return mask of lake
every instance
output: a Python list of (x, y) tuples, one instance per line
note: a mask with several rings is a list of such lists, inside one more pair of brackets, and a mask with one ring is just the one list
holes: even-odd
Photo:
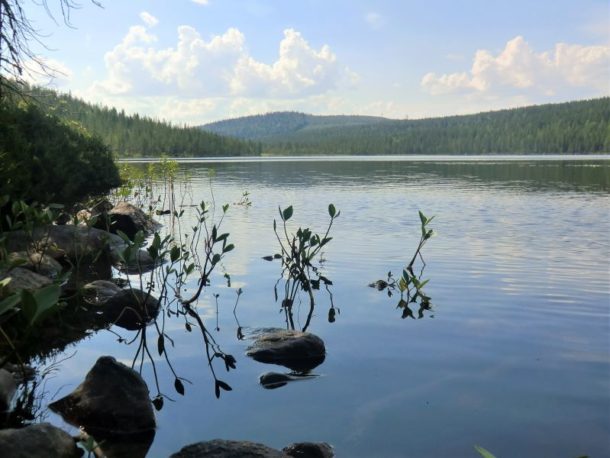
[[(333, 445), (338, 457), (477, 457), (474, 445), (480, 445), (501, 457), (542, 457), (610, 456), (610, 159), (585, 157), (503, 160), (493, 157), (404, 160), (397, 158), (217, 161), (209, 164), (190, 160), (180, 165), (178, 191), (188, 203), (202, 201), (231, 204), (222, 225), (236, 249), (229, 252), (197, 306), (220, 347), (237, 358), (237, 369), (226, 373), (222, 364), (217, 369), (219, 377), (234, 388), (217, 399), (199, 334), (187, 332), (180, 320), (165, 323), (175, 345), (168, 350), (176, 373), (188, 380), (184, 397), (173, 391), (174, 379), (162, 358), (157, 358), (161, 390), (171, 398), (157, 415), (158, 429), (148, 456), (165, 457), (192, 442), (217, 438), (251, 440), (278, 448), (300, 441), (325, 441)], [(270, 390), (259, 385), (259, 376), (267, 371), (288, 372), (280, 367), (261, 364), (244, 355), (250, 340), (237, 338), (238, 325), (247, 337), (262, 328), (286, 328), (286, 319), (273, 291), (280, 276), (280, 264), (261, 259), (278, 251), (272, 220), (278, 219), (278, 206), (295, 208), (288, 228), (309, 227), (318, 232), (326, 229), (330, 202), (341, 212), (331, 230), (332, 241), (323, 248), (322, 272), (333, 284), (316, 292), (316, 307), (308, 329), (326, 342), (327, 359), (312, 372), (319, 376)], [(117, 343), (117, 336), (104, 330), (56, 357), (58, 370), (45, 380), (43, 405), (72, 391), (101, 354), (110, 354), (130, 364), (137, 347)], [(367, 286), (392, 272), (399, 277), (421, 239), (418, 211), (435, 218), (429, 225), (436, 233), (423, 248), (425, 289), (433, 308), (403, 319), (403, 309), (397, 308), (399, 297)], [(304, 326), (309, 308), (307, 294), (301, 293), (294, 306), (296, 328)], [(46, 412), (47, 420), (75, 432), (56, 415)], [(147, 363), (143, 373), (154, 395), (152, 371)], [(334, 323), (327, 320), (331, 301), (337, 311)], [(237, 287), (244, 291), (233, 315)], [(225, 271), (231, 275), (230, 289), (222, 275)]]

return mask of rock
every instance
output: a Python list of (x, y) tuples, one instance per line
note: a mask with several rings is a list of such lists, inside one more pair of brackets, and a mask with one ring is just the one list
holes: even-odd
[(200, 442), (183, 447), (179, 452), (172, 454), (170, 458), (267, 458), (282, 458), (286, 456), (280, 451), (261, 444), (247, 441), (238, 441), (215, 439), (208, 441)]
[(22, 251), (18, 252), (14, 252), (9, 254), (7, 258), (10, 263), (33, 271), (47, 277), (56, 278), (63, 270), (61, 264), (51, 257), (47, 255), (37, 252), (31, 252)]
[(160, 305), (158, 300), (153, 296), (146, 292), (136, 289), (127, 289), (119, 291), (105, 302), (103, 312), (106, 319), (118, 326), (130, 330), (137, 330), (150, 323), (155, 319), (159, 312)]
[(107, 301), (118, 293), (122, 291), (120, 287), (114, 283), (106, 280), (96, 280), (83, 286), (83, 297), (86, 302), (95, 305), (100, 305), (106, 303)]
[(282, 450), (287, 456), (295, 458), (332, 458), (335, 456), (332, 447), (327, 443), (300, 442), (292, 444), (286, 447)]
[(132, 240), (138, 231), (142, 231), (148, 234), (160, 225), (139, 208), (125, 201), (118, 203), (110, 210), (105, 215), (103, 212), (99, 215), (96, 223), (96, 227), (107, 230), (115, 234), (119, 231), (123, 232)]
[(23, 289), (30, 290), (35, 290), (51, 284), (52, 282), (50, 279), (25, 268), (21, 267), (15, 267), (7, 271), (0, 272), (0, 280), (7, 278), (11, 278), (10, 282), (6, 285), (6, 293), (11, 294)]
[(101, 356), (86, 376), (84, 381), (69, 395), (49, 405), (50, 409), (60, 414), (70, 424), (83, 427), (85, 431), (94, 437), (112, 434), (121, 435), (146, 434), (155, 429), (155, 418), (146, 383), (137, 372), (123, 364), (118, 362), (112, 356)]
[(288, 330), (278, 330), (260, 335), (248, 349), (246, 354), (259, 362), (273, 364), (278, 364), (298, 372), (306, 372), (321, 364), (325, 358), (325, 346), (323, 341), (317, 336), (311, 333)]
[(78, 265), (87, 258), (91, 259), (98, 258), (105, 253), (122, 250), (126, 247), (125, 242), (118, 236), (99, 229), (84, 226), (64, 225), (50, 225), (36, 228), (30, 236), (23, 231), (5, 232), (7, 251), (35, 251), (46, 254), (57, 260), (67, 259), (74, 265)]
[(157, 266), (161, 265), (162, 261), (160, 260), (155, 261), (150, 255), (147, 250), (140, 249), (135, 254), (135, 259), (131, 260), (125, 265), (124, 263), (120, 262), (119, 265), (120, 270), (128, 274), (132, 274), (145, 273), (154, 270)]
[(5, 412), (9, 410), (11, 405), (12, 400), (17, 388), (15, 380), (12, 373), (7, 370), (3, 368), (0, 371), (0, 412)]
[(0, 450), (3, 458), (25, 458), (34, 457), (57, 458), (75, 458), (82, 456), (82, 451), (77, 448), (75, 442), (71, 436), (67, 433), (58, 428), (47, 423), (41, 423), (18, 429), (8, 429), (0, 430)]

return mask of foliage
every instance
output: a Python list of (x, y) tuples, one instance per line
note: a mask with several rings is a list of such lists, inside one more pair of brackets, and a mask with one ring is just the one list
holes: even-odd
[(325, 233), (321, 236), (310, 229), (299, 227), (295, 233), (288, 233), (287, 223), (293, 215), (293, 206), (283, 209), (279, 208), (279, 213), (282, 224), (280, 229), (274, 218), (273, 227), (281, 252), (262, 258), (269, 261), (280, 258), (282, 266), (282, 274), (280, 279), (285, 278), (282, 308), (285, 312), (288, 328), (295, 329), (293, 313), (293, 306), (299, 290), (305, 291), (308, 295), (310, 302), (310, 307), (306, 322), (302, 330), (306, 330), (310, 324), (315, 304), (313, 291), (319, 289), (322, 283), (330, 294), (331, 305), (328, 316), (330, 322), (334, 322), (336, 313), (332, 300), (332, 296), (328, 287), (333, 284), (329, 279), (320, 273), (319, 268), (313, 263), (322, 250), (332, 239), (329, 234), (335, 220), (340, 214), (333, 204), (329, 204), (328, 209), (330, 220)]
[(164, 155), (171, 157), (245, 156), (260, 154), (260, 145), (203, 131), (199, 128), (174, 125), (137, 114), (129, 115), (122, 110), (89, 104), (68, 94), (61, 94), (54, 91), (37, 87), (28, 87), (27, 92), (43, 106), (46, 111), (68, 122), (74, 122), (84, 126), (87, 130), (100, 137), (114, 155), (121, 157), (158, 157)]
[[(402, 309), (402, 319), (409, 317), (414, 318), (413, 312), (408, 305), (412, 303), (419, 304), (418, 318), (423, 318), (424, 312), (431, 310), (431, 298), (424, 292), (424, 288), (430, 280), (422, 280), (423, 272), (425, 268), (425, 263), (421, 254), (421, 250), (429, 239), (434, 235), (434, 231), (428, 227), (429, 223), (434, 219), (435, 216), (428, 218), (419, 210), (421, 236), (417, 247), (410, 261), (403, 270), (400, 278), (397, 281), (392, 272), (388, 272), (387, 280), (380, 280), (369, 285), (376, 288), (381, 291), (386, 289), (388, 296), (392, 296), (393, 291), (399, 290), (400, 298), (397, 307)], [(414, 273), (414, 265), (418, 257), (422, 262), (422, 268), (419, 274)]]
[(91, 194), (100, 194), (119, 184), (119, 175), (109, 150), (98, 137), (92, 135), (79, 125), (61, 120), (55, 116), (44, 113), (36, 104), (6, 99), (0, 105), (0, 194), (9, 195), (15, 199), (35, 200), (41, 203), (60, 202), (67, 204), (73, 203)]
[(304, 120), (300, 123), (298, 114), (284, 113), (274, 113), (256, 118), (250, 117), (226, 121), (212, 125), (216, 132), (237, 135), (247, 134), (244, 138), (261, 138), (264, 154), (289, 155), (331, 155), (354, 154), (372, 155), (379, 154), (485, 154), (508, 153), (536, 154), (557, 153), (591, 153), (610, 152), (610, 97), (598, 99), (534, 106), (468, 115), (416, 120), (386, 120), (382, 118), (360, 119), (360, 124), (341, 123), (341, 117), (316, 117), (309, 115), (300, 115)]
[(484, 458), (495, 458), (495, 456), (487, 450), (481, 446), (475, 445), (475, 450)]

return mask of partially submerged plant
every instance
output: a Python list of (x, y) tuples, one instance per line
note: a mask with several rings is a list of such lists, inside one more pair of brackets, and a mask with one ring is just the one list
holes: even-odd
[[(388, 296), (392, 296), (393, 292), (398, 291), (400, 294), (400, 298), (397, 308), (403, 309), (402, 318), (410, 317), (414, 318), (413, 312), (409, 307), (410, 302), (419, 304), (418, 318), (423, 318), (424, 312), (431, 310), (431, 298), (425, 293), (424, 288), (430, 279), (422, 280), (423, 272), (425, 268), (426, 264), (421, 253), (422, 249), (426, 243), (434, 234), (434, 230), (428, 227), (429, 223), (434, 219), (434, 216), (429, 218), (419, 211), (421, 235), (418, 245), (410, 261), (404, 268), (400, 277), (396, 279), (391, 271), (388, 271), (387, 280), (379, 280), (369, 285), (376, 288), (381, 291), (386, 289)], [(414, 266), (418, 257), (421, 261), (422, 267), (418, 275), (414, 271)]]
[[(316, 258), (320, 255), (322, 248), (333, 239), (329, 236), (333, 223), (340, 214), (332, 203), (328, 208), (330, 221), (323, 235), (315, 233), (310, 229), (299, 227), (295, 233), (289, 233), (287, 225), (293, 214), (293, 206), (284, 209), (278, 208), (281, 222), (280, 228), (274, 218), (273, 227), (281, 252), (262, 258), (269, 261), (280, 258), (282, 265), (282, 273), (278, 283), (284, 278), (284, 292), (281, 305), (286, 317), (287, 325), (290, 329), (295, 329), (293, 306), (299, 291), (305, 291), (308, 296), (310, 306), (306, 322), (302, 329), (304, 331), (308, 328), (313, 314), (315, 303), (313, 291), (319, 289), (322, 284), (329, 294), (331, 304), (329, 312), (329, 321), (333, 322), (335, 318), (335, 309), (329, 287), (333, 282), (320, 273), (319, 267), (315, 263), (321, 261)], [(276, 283), (275, 296), (278, 301), (277, 287)]]

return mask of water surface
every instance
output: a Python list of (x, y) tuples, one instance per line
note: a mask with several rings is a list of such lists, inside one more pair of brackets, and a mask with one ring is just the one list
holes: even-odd
[[(149, 456), (166, 456), (192, 442), (216, 438), (252, 440), (280, 448), (294, 441), (325, 441), (334, 445), (338, 457), (475, 457), (474, 444), (481, 444), (499, 457), (610, 456), (610, 263), (610, 161), (597, 159), (500, 161), (493, 157), (476, 160), (428, 161), (379, 160), (214, 162), (181, 164), (189, 177), (184, 198), (234, 204), (248, 191), (252, 206), (232, 205), (223, 224), (236, 248), (222, 264), (233, 280), (228, 289), (220, 272), (198, 307), (211, 329), (217, 325), (213, 294), (220, 294), (217, 339), (223, 350), (237, 357), (237, 370), (218, 374), (234, 388), (217, 400), (198, 334), (186, 332), (181, 322), (167, 324), (176, 345), (169, 352), (178, 375), (190, 380), (184, 398), (173, 391), (173, 378), (160, 360), (162, 390), (173, 398), (158, 414), (158, 431)], [(237, 340), (233, 309), (236, 288), (243, 288), (236, 316), (245, 331), (286, 325), (273, 291), (281, 268), (260, 258), (278, 252), (272, 226), (278, 207), (294, 206), (293, 229), (300, 225), (322, 232), (328, 219), (327, 205), (332, 202), (342, 212), (331, 233), (334, 238), (324, 251), (324, 274), (332, 280), (332, 302), (340, 311), (334, 324), (326, 320), (331, 297), (324, 291), (317, 294), (316, 310), (309, 330), (326, 341), (327, 360), (315, 370), (319, 378), (292, 383), (276, 390), (264, 390), (258, 383), (259, 375), (275, 368), (252, 361), (243, 354), (249, 342)], [(433, 310), (420, 319), (402, 319), (396, 298), (366, 286), (390, 272), (400, 273), (419, 241), (419, 210), (436, 217), (431, 225), (437, 234), (423, 249)], [(46, 387), (51, 396), (61, 397), (75, 387), (102, 352), (130, 362), (136, 348), (118, 344), (116, 336), (105, 331), (81, 343)], [(303, 326), (308, 308), (304, 295), (296, 323)], [(48, 419), (67, 428), (57, 416)], [(145, 370), (145, 378), (152, 384), (152, 374)]]

